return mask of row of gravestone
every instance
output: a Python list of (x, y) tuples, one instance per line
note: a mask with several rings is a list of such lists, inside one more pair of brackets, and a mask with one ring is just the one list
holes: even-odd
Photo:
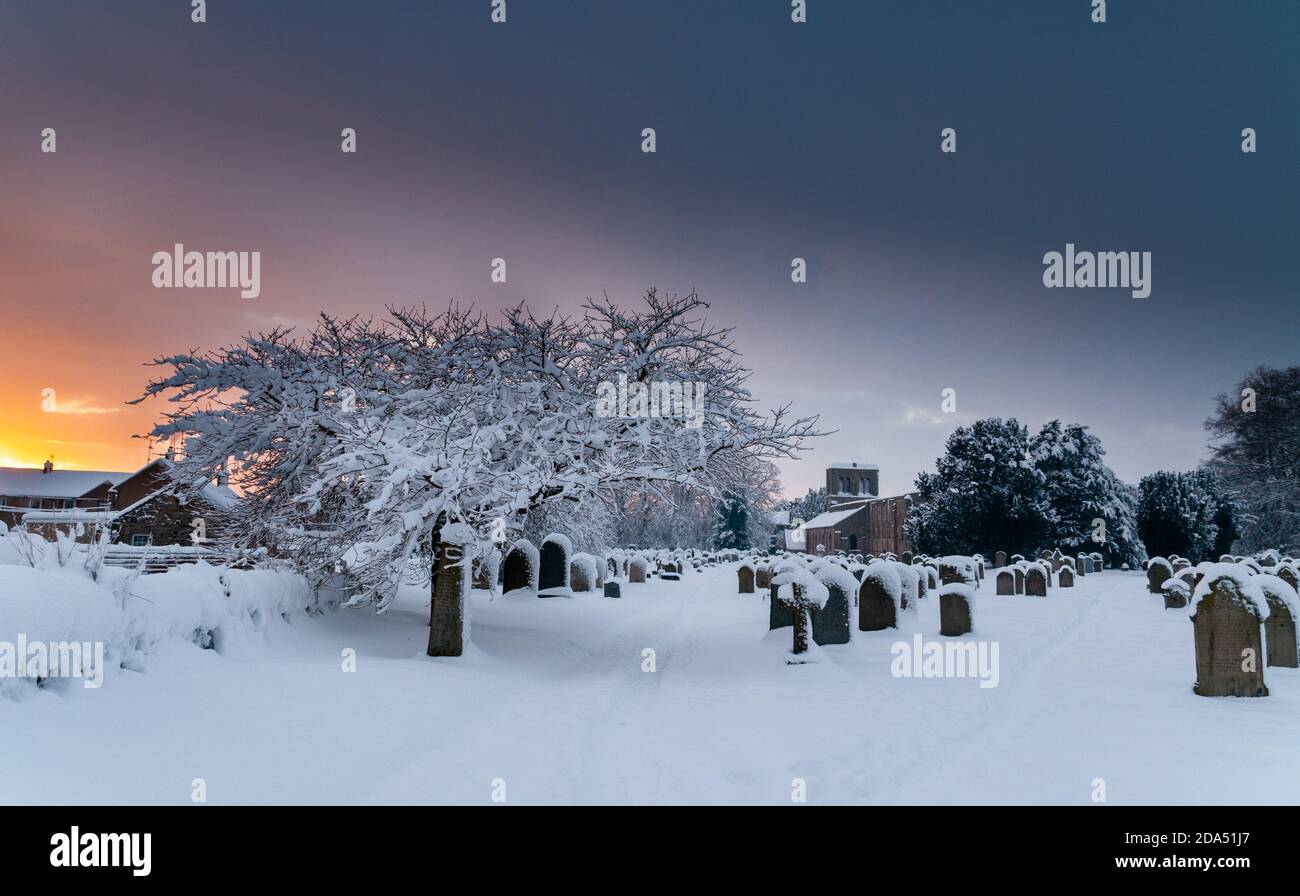
[[(1058, 572), (1064, 567), (1069, 566), (1077, 577), (1101, 571), (1105, 565), (1104, 556), (1098, 552), (1087, 553), (1082, 551), (1074, 558), (1058, 549), (1052, 550), (1043, 550), (1037, 553), (1038, 562), (1048, 564), (1052, 572)], [(998, 569), (1008, 567), (1008, 561), (1013, 565), (1025, 561), (1025, 557), (1019, 553), (1009, 557), (1005, 551), (999, 550), (994, 555), (993, 568)]]
[[(796, 560), (778, 564), (773, 572), (777, 578), (784, 569), (805, 569), (821, 583), (829, 593), (824, 605), (807, 610), (811, 618), (811, 634), (813, 641), (820, 645), (847, 643), (851, 637), (851, 607), (857, 607), (857, 628), (861, 631), (879, 631), (898, 627), (899, 613), (916, 609), (916, 604), (928, 594), (932, 579), (918, 572), (914, 564), (877, 560), (852, 572), (844, 566), (825, 560), (806, 564)], [(975, 590), (978, 586), (980, 564), (973, 557), (946, 557), (936, 563), (940, 589), (940, 634), (959, 637), (973, 630)], [(770, 591), (769, 630), (795, 625), (801, 596), (798, 582), (789, 583), (784, 590), (774, 582), (764, 586)], [(740, 593), (754, 593), (757, 571), (743, 563), (738, 572)]]
[[(997, 570), (995, 582), (997, 595), (1002, 596), (1020, 595), (1046, 597), (1052, 584), (1052, 569), (1041, 562), (1020, 561), (1014, 565)], [(1074, 587), (1074, 569), (1066, 564), (1057, 573), (1057, 585), (1063, 588)]]

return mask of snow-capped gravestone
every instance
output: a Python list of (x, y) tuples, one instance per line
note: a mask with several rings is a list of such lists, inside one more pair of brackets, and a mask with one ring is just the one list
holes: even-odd
[(570, 586), (570, 559), (572, 548), (568, 538), (559, 534), (550, 534), (544, 540), (540, 550), (539, 587), (538, 597), (569, 596), (572, 592)]
[(858, 608), (859, 612), (858, 627), (860, 631), (878, 631), (896, 627), (902, 598), (902, 584), (896, 571), (885, 562), (878, 561), (868, 566), (858, 591)]
[(1024, 583), (1024, 592), (1026, 596), (1032, 596), (1047, 597), (1047, 577), (1045, 569), (1041, 564), (1035, 564), (1029, 568), (1025, 574)]
[(604, 597), (609, 598), (621, 598), (621, 591), (619, 583), (611, 580), (606, 582), (604, 586)]
[(913, 561), (913, 553), (910, 551), (904, 551), (899, 561), (905, 564), (911, 565)]
[(594, 591), (597, 575), (595, 560), (589, 555), (580, 553), (575, 555), (570, 563), (570, 586), (573, 593)]
[(994, 562), (995, 568), (1001, 568), (1007, 566), (1007, 555), (1005, 551), (1000, 550), (995, 553)]
[(924, 592), (921, 586), (921, 573), (913, 567), (899, 562), (894, 564), (894, 568), (899, 578), (902, 590), (901, 594), (900, 609), (916, 611), (918, 602)]
[(1169, 578), (1162, 585), (1162, 591), (1164, 598), (1164, 605), (1166, 609), (1182, 609), (1186, 607), (1192, 591), (1187, 582), (1181, 578)]
[(774, 602), (780, 602), (792, 616), (793, 638), (792, 652), (787, 656), (787, 664), (799, 664), (812, 661), (808, 655), (809, 641), (809, 614), (824, 610), (829, 598), (829, 590), (807, 569), (789, 565), (781, 568), (773, 577), (771, 587)]
[(1172, 571), (1176, 573), (1182, 570), (1189, 568), (1191, 565), (1190, 561), (1180, 558), (1172, 562)]
[(1019, 594), (1023, 595), (1025, 592), (1025, 567), (1018, 565), (1013, 568), (1015, 578), (1014, 589), (1015, 594)]
[(755, 575), (754, 570), (748, 563), (741, 565), (738, 570), (739, 594), (751, 594), (755, 593)]
[(1010, 596), (1016, 594), (1015, 585), (1016, 577), (1014, 571), (1010, 569), (1003, 569), (997, 573), (996, 580), (996, 594)]
[(1290, 566), (1282, 565), (1277, 569), (1276, 573), (1277, 577), (1289, 584), (1293, 589), (1300, 588), (1300, 577)]
[(1147, 569), (1148, 591), (1153, 594), (1162, 594), (1162, 584), (1173, 575), (1173, 570), (1169, 561), (1162, 557), (1155, 557), (1149, 561)]
[(1192, 596), (1189, 607), (1194, 628), (1197, 679), (1193, 691), (1202, 696), (1260, 697), (1269, 695), (1263, 676), (1262, 624), (1269, 616), (1268, 602), (1263, 591), (1246, 570), (1237, 565), (1213, 564), (1206, 572), (1205, 578)]
[(1093, 552), (1089, 554), (1089, 558), (1093, 561), (1093, 571), (1098, 572), (1102, 571), (1104, 568), (1104, 559), (1101, 553), (1097, 552)]
[(1074, 586), (1074, 571), (1067, 565), (1062, 567), (1058, 574), (1058, 585), (1062, 588), (1070, 588)]
[(631, 559), (628, 564), (627, 571), (627, 578), (630, 583), (645, 583), (647, 576), (647, 561), (642, 557), (638, 556)]
[(765, 563), (759, 563), (755, 569), (755, 583), (757, 588), (765, 589), (770, 587), (772, 578), (772, 571), (770, 566)]
[(1253, 577), (1252, 581), (1264, 591), (1270, 613), (1264, 623), (1264, 627), (1268, 666), (1298, 668), (1296, 616), (1300, 614), (1300, 609), (1297, 605), (1297, 591), (1279, 576), (1265, 574)]
[(940, 634), (946, 636), (959, 636), (971, 632), (973, 625), (973, 617), (975, 598), (975, 589), (969, 585), (955, 582), (942, 586), (939, 595), (940, 619)]
[(968, 584), (974, 586), (977, 579), (977, 574), (975, 568), (975, 562), (972, 558), (963, 556), (949, 556), (941, 559), (938, 564), (938, 572), (941, 585), (946, 585), (955, 583)]
[(826, 589), (828, 595), (823, 607), (811, 609), (812, 638), (819, 645), (844, 644), (851, 640), (850, 603), (859, 586), (857, 581), (843, 568), (829, 564), (813, 573), (815, 577)]
[(1075, 568), (1076, 574), (1080, 576), (1085, 576), (1089, 572), (1088, 565), (1089, 561), (1086, 555), (1081, 553), (1076, 557)]
[(502, 574), (502, 590), (506, 593), (522, 589), (536, 590), (539, 564), (538, 553), (535, 547), (528, 541), (522, 539), (515, 542), (505, 557)]

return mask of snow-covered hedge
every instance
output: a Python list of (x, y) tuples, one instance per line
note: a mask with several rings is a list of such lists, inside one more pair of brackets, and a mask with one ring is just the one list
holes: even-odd
[[(258, 638), (296, 616), (319, 613), (332, 608), (347, 596), (345, 589), (317, 594), (302, 575), (280, 570), (233, 570), (201, 563), (178, 566), (162, 574), (140, 576), (119, 568), (103, 568), (96, 582), (78, 567), (39, 569), (26, 566), (0, 565), (0, 642), (17, 643), (21, 635), (28, 642), (102, 642), (110, 687), (113, 670), (148, 671), (149, 657), (168, 642), (185, 642), (220, 653), (237, 647), (242, 640)], [(0, 678), (0, 695), (19, 696), (35, 686), (35, 682)]]

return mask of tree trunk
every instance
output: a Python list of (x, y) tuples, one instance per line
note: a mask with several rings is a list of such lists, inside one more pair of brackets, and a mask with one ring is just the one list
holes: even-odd
[(429, 656), (462, 656), (464, 647), (463, 636), (468, 596), (462, 586), (463, 580), (462, 569), (456, 565), (464, 555), (461, 546), (443, 542), (435, 532), (433, 538), (433, 572), (431, 586), (431, 607), (429, 639), (427, 652)]

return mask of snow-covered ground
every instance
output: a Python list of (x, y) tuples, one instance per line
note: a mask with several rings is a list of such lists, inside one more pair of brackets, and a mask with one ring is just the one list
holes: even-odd
[[(67, 687), (19, 701), (0, 699), (0, 803), (124, 802), (188, 803), (197, 777), (205, 780), (208, 803), (490, 803), (504, 782), (506, 803), (789, 803), (801, 778), (808, 803), (1091, 803), (1102, 778), (1107, 803), (1300, 803), (1300, 672), (1268, 667), (1269, 698), (1257, 699), (1195, 697), (1192, 631), (1186, 611), (1165, 610), (1140, 573), (1105, 572), (1039, 598), (994, 596), (992, 575), (981, 584), (972, 638), (998, 644), (998, 686), (981, 688), (977, 679), (894, 678), (891, 644), (938, 638), (938, 607), (932, 595), (894, 631), (855, 634), (852, 644), (822, 648), (816, 664), (786, 666), (790, 629), (768, 634), (766, 596), (737, 594), (735, 563), (688, 574), (679, 582), (624, 583), (620, 601), (591, 594), (545, 600), (474, 593), (471, 654), (455, 660), (424, 657), (428, 597), (413, 589), (382, 617), (363, 609), (279, 620), (214, 652), (178, 639), (160, 642), (142, 672), (111, 671), (102, 689)], [(342, 671), (345, 649), (356, 650), (356, 672)], [(646, 671), (645, 649), (655, 650), (655, 672)]]

